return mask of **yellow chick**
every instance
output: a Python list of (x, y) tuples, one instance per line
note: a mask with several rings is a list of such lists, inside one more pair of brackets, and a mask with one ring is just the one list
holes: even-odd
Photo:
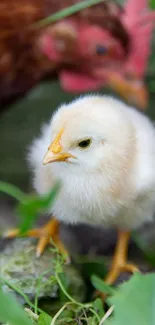
[(84, 223), (95, 225), (101, 225), (118, 228), (118, 240), (111, 269), (106, 279), (107, 283), (112, 284), (122, 271), (134, 272), (139, 269), (134, 265), (127, 263), (127, 249), (131, 230), (137, 228), (145, 222), (152, 221), (155, 208), (155, 129), (153, 124), (146, 116), (118, 100), (111, 97), (95, 95), (88, 95), (79, 98), (68, 104), (61, 105), (52, 118), (49, 124), (43, 128), (40, 138), (36, 139), (32, 145), (29, 156), (29, 160), (34, 172), (34, 187), (39, 194), (43, 194), (49, 191), (54, 184), (56, 180), (60, 180), (62, 186), (56, 201), (49, 212), (55, 216), (42, 230), (32, 230), (29, 235), (42, 235), (37, 250), (39, 256), (51, 235), (59, 247), (63, 249), (58, 237), (59, 220), (71, 224)]

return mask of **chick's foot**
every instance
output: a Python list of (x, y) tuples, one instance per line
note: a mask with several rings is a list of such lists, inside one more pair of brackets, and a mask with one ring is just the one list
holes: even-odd
[[(130, 233), (128, 232), (124, 232), (120, 231), (118, 235), (118, 238), (114, 255), (111, 268), (106, 277), (104, 280), (108, 285), (111, 285), (115, 283), (115, 282), (122, 272), (129, 272), (133, 273), (135, 272), (139, 272), (139, 268), (135, 265), (133, 264), (129, 264), (127, 261), (128, 246), (130, 235)], [(106, 296), (105, 295), (104, 293), (98, 292), (97, 291), (97, 295), (98, 295), (104, 300)]]
[[(68, 259), (68, 254), (62, 243), (59, 238), (59, 221), (58, 221), (54, 218), (51, 220), (41, 228), (38, 228), (27, 231), (24, 235), (24, 237), (32, 237), (39, 238), (39, 240), (36, 249), (36, 256), (38, 257), (42, 256), (41, 255), (44, 251), (46, 247), (49, 243), (50, 243), (51, 237), (54, 243), (58, 248), (61, 253), (65, 254)], [(13, 238), (19, 236), (20, 233), (19, 229), (14, 229), (7, 231), (4, 235), (5, 238)]]
[(110, 285), (114, 283), (122, 272), (129, 272), (133, 273), (137, 271), (139, 271), (138, 267), (133, 264), (131, 264), (127, 263), (128, 247), (130, 235), (130, 232), (126, 232), (120, 231), (118, 234), (118, 238), (116, 248), (113, 259), (111, 268), (105, 280), (106, 283)]

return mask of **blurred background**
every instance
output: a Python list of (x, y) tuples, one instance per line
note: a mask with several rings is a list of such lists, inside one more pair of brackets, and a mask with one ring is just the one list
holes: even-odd
[[(57, 107), (64, 102), (68, 102), (79, 95), (92, 92), (99, 92), (103, 94), (111, 94), (127, 102), (154, 119), (155, 115), (155, 38), (154, 28), (155, 22), (154, 4), (143, 0), (127, 0), (119, 2), (109, 0), (103, 1), (82, 1), (69, 0), (65, 1), (51, 0), (17, 0), (13, 2), (9, 0), (1, 0), (0, 5), (0, 180), (14, 184), (29, 193), (33, 192), (31, 173), (26, 160), (28, 148), (34, 138), (39, 135), (42, 124), (47, 122)], [(113, 248), (115, 240), (115, 233), (111, 230), (91, 230), (86, 240), (84, 235), (87, 227), (71, 227), (63, 226), (62, 232), (68, 244), (74, 240), (74, 247), (85, 252), (89, 250), (106, 253)], [(16, 219), (13, 208), (16, 202), (8, 196), (1, 193), (0, 200), (0, 223), (1, 231), (15, 225)], [(148, 240), (154, 238), (154, 228), (149, 227), (140, 233)], [(61, 10), (72, 6), (67, 12)], [(42, 224), (46, 219), (42, 218)]]

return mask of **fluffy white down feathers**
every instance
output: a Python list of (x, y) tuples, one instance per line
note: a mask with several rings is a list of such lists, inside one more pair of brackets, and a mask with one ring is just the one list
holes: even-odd
[[(47, 125), (42, 130), (41, 136), (34, 141), (31, 147), (29, 155), (29, 161), (33, 169), (34, 175), (34, 187), (38, 193), (43, 194), (49, 191), (57, 179), (61, 180), (62, 187), (55, 203), (50, 212), (58, 219), (68, 223), (75, 223), (82, 222), (96, 225), (99, 224), (106, 226), (114, 226), (120, 229), (128, 230), (140, 226), (143, 222), (152, 220), (155, 209), (155, 130), (154, 126), (148, 118), (133, 108), (126, 105), (120, 101), (110, 97), (89, 95), (79, 98), (68, 104), (65, 104), (60, 107)], [(60, 140), (63, 152), (69, 153), (76, 157), (75, 159), (71, 158), (64, 162), (54, 162), (44, 166), (43, 159), (49, 145), (55, 138), (63, 127), (63, 132)], [(78, 145), (79, 141), (90, 138), (91, 142), (89, 147), (85, 149), (81, 149)]]

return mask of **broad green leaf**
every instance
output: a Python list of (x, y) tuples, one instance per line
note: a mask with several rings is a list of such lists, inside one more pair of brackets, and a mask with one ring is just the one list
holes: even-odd
[(4, 293), (1, 287), (0, 288), (0, 322), (7, 323), (8, 323), (11, 325), (32, 325), (32, 323), (30, 319), (28, 317), (26, 313), (20, 306), (16, 301), (14, 297), (9, 294)]
[(96, 312), (99, 316), (101, 318), (104, 316), (105, 312), (104, 313), (103, 303), (101, 299), (99, 298), (98, 298), (93, 302), (93, 306)]
[(119, 286), (118, 290), (114, 293), (113, 297), (109, 298), (108, 300), (110, 304), (115, 306), (112, 325), (122, 325), (126, 324), (131, 325), (155, 325), (155, 273), (144, 275), (138, 274), (140, 273), (135, 273), (130, 280), (123, 284)]
[(92, 275), (91, 280), (92, 283), (95, 288), (99, 291), (104, 292), (102, 293), (113, 295), (115, 291), (112, 287), (108, 285), (101, 279), (97, 276), (96, 275)]
[(50, 317), (47, 313), (43, 312), (39, 315), (38, 322), (37, 321), (38, 325), (50, 325), (52, 320), (51, 315)]

